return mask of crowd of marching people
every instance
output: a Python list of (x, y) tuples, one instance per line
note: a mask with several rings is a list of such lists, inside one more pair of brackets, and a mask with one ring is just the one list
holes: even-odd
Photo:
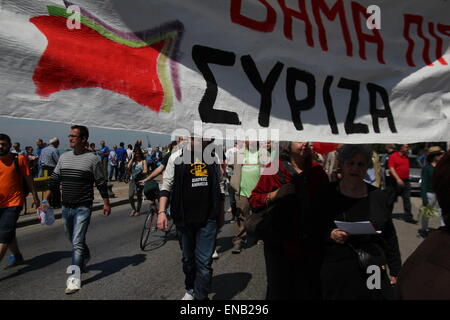
[[(129, 143), (125, 149), (125, 142), (120, 142), (119, 147), (114, 144), (111, 148), (107, 146), (104, 140), (100, 140), (100, 148), (97, 149), (95, 143), (90, 143), (88, 149), (92, 153), (97, 156), (101, 163), (103, 174), (109, 182), (116, 181), (129, 183), (130, 180), (140, 180), (145, 178), (149, 172), (154, 170), (161, 165), (164, 157), (170, 154), (170, 145), (164, 147), (158, 146), (154, 149), (149, 145), (147, 149), (142, 146), (142, 140), (138, 139), (133, 145)], [(36, 140), (36, 148), (27, 145), (23, 151), (19, 142), (14, 142), (11, 148), (11, 153), (24, 155), (30, 170), (30, 175), (34, 178), (46, 178), (51, 176), (59, 160), (61, 152), (59, 148), (60, 141), (57, 137), (53, 137), (46, 143), (40, 138)], [(137, 211), (133, 200), (142, 201), (142, 192), (139, 192), (139, 185), (130, 184), (130, 200), (133, 210), (132, 216), (139, 215), (140, 204)], [(54, 208), (61, 208), (61, 196), (59, 190), (55, 190), (50, 200), (50, 205)], [(144, 161), (147, 169), (142, 172), (143, 177), (139, 179), (138, 168), (143, 167)], [(142, 157), (136, 171), (135, 164), (137, 157)]]
[[(145, 183), (162, 174), (163, 178), (159, 188), (158, 228), (165, 231), (170, 216), (176, 227), (181, 250), (185, 285), (184, 300), (207, 300), (211, 285), (217, 235), (224, 224), (227, 194), (235, 231), (231, 253), (240, 255), (251, 237), (263, 246), (267, 285), (266, 298), (270, 300), (285, 299), (359, 299), (372, 300), (450, 298), (450, 278), (448, 261), (450, 245), (450, 154), (437, 145), (429, 147), (424, 157), (421, 182), (421, 198), (423, 207), (435, 212), (439, 219), (441, 228), (433, 232), (428, 226), (429, 215), (421, 215), (419, 234), (427, 240), (402, 264), (397, 234), (393, 221), (393, 207), (399, 196), (403, 199), (403, 221), (416, 224), (411, 208), (410, 145), (386, 145), (386, 157), (382, 158), (368, 145), (341, 145), (299, 142), (275, 142), (237, 141), (226, 150), (212, 139), (181, 137), (166, 147), (144, 150), (139, 139), (134, 145), (122, 143), (110, 147), (102, 140), (97, 150), (94, 143), (88, 144), (89, 132), (85, 126), (71, 126), (69, 134), (70, 151), (60, 154), (58, 137), (45, 144), (40, 138), (36, 142), (36, 153), (31, 146), (22, 151), (19, 143), (12, 143), (9, 136), (0, 133), (0, 260), (9, 248), (12, 253), (6, 264), (10, 267), (24, 262), (14, 233), (26, 190), (31, 191), (36, 207), (42, 207), (31, 177), (49, 177), (49, 189), (44, 196), (53, 208), (61, 207), (65, 231), (73, 249), (72, 264), (84, 270), (91, 256), (85, 238), (91, 217), (94, 184), (104, 200), (103, 213), (107, 217), (111, 212), (107, 187), (108, 181), (129, 182), (130, 217), (140, 215)], [(352, 223), (369, 221), (375, 231), (371, 233), (353, 234), (338, 227), (337, 222)], [(370, 274), (367, 269), (374, 266), (380, 269), (379, 289), (374, 290), (368, 286)], [(66, 294), (74, 293), (81, 289), (81, 280), (72, 277), (67, 284)]]
[[(125, 149), (125, 142), (120, 142), (119, 147), (114, 144), (111, 148), (107, 146), (104, 140), (100, 140), (100, 147), (98, 150), (95, 143), (89, 143), (88, 150), (98, 156), (102, 164), (105, 176), (111, 181), (124, 181), (127, 174), (127, 166), (133, 158), (133, 152), (139, 148), (142, 152), (146, 161), (152, 170), (159, 166), (164, 157), (169, 151), (170, 145), (162, 147), (158, 146), (153, 149), (150, 145), (146, 148), (142, 146), (142, 140), (138, 139), (133, 145), (129, 143)], [(20, 154), (24, 156), (27, 161), (32, 177), (37, 178), (51, 175), (59, 159), (61, 152), (59, 148), (60, 141), (57, 137), (53, 137), (46, 143), (40, 138), (36, 140), (36, 147), (30, 146), (26, 146), (24, 150), (21, 149), (21, 144), (18, 142), (13, 143), (11, 149), (11, 153)]]

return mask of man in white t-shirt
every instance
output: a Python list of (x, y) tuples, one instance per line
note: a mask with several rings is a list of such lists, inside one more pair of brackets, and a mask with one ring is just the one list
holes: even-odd
[(133, 153), (133, 148), (131, 144), (128, 144), (126, 152), (127, 152), (127, 157), (126, 162), (129, 163), (127, 162), (131, 161)]
[(118, 165), (116, 149), (117, 151), (117, 145), (114, 145), (113, 148), (114, 149), (110, 151), (109, 158), (109, 181), (112, 181), (113, 173), (115, 178), (116, 182), (118, 179)]

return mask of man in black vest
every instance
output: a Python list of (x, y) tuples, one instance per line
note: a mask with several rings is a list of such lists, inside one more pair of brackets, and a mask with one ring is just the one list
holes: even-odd
[(206, 148), (210, 141), (203, 141), (199, 138), (191, 138), (191, 143), (171, 155), (164, 173), (158, 216), (158, 227), (162, 230), (167, 230), (167, 221), (166, 210), (170, 199), (171, 216), (177, 228), (182, 254), (183, 270), (185, 274), (185, 283), (186, 293), (182, 300), (207, 300), (210, 290), (212, 275), (212, 255), (215, 249), (217, 231), (224, 225), (224, 186), (218, 157)]

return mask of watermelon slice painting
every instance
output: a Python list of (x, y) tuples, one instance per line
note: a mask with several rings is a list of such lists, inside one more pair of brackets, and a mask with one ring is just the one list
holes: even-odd
[[(42, 97), (48, 97), (56, 92), (81, 88), (100, 88), (112, 91), (128, 97), (143, 106), (147, 107), (156, 112), (171, 112), (174, 101), (174, 97), (181, 102), (181, 90), (179, 84), (178, 67), (177, 60), (178, 50), (184, 31), (183, 25), (178, 21), (173, 21), (153, 29), (135, 33), (127, 33), (116, 30), (103, 22), (88, 12), (82, 9), (80, 18), (81, 28), (72, 30), (67, 27), (67, 19), (72, 15), (64, 8), (48, 6), (49, 15), (34, 17), (29, 20), (47, 37), (48, 44), (34, 72), (33, 79), (36, 86), (36, 93)], [(64, 2), (68, 8), (72, 3)]]

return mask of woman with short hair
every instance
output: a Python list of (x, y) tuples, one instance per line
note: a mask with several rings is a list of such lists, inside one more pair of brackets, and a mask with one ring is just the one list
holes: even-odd
[[(321, 204), (320, 211), (323, 238), (325, 242), (324, 258), (321, 270), (321, 281), (323, 298), (329, 300), (353, 300), (357, 299), (370, 300), (389, 299), (393, 298), (390, 285), (395, 283), (401, 265), (401, 261), (397, 237), (388, 206), (385, 193), (379, 189), (363, 181), (368, 169), (372, 164), (372, 150), (366, 145), (344, 145), (339, 151), (339, 164), (342, 169), (342, 180), (331, 183), (320, 193)], [(355, 222), (370, 221), (376, 230), (382, 232), (378, 234), (352, 235), (337, 228), (335, 221)], [(363, 260), (358, 255), (365, 252), (370, 255), (369, 265), (378, 265), (380, 290), (369, 290), (367, 283), (369, 275)], [(390, 278), (388, 276), (386, 270), (386, 264), (389, 268)]]

